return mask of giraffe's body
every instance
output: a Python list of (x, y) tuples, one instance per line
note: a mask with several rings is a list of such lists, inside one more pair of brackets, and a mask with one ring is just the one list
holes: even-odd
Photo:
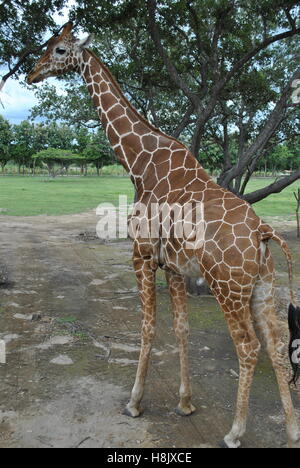
[[(136, 230), (132, 229), (134, 244), (134, 266), (141, 295), (143, 310), (142, 345), (136, 380), (130, 401), (126, 409), (126, 413), (136, 418), (141, 412), (141, 403), (150, 352), (155, 333), (156, 315), (155, 274), (159, 267), (165, 269), (173, 306), (175, 332), (178, 338), (180, 350), (181, 372), (180, 402), (177, 411), (183, 415), (190, 415), (195, 409), (191, 402), (191, 390), (189, 380), (187, 351), (188, 337), (188, 323), (184, 275), (203, 276), (208, 282), (224, 313), (238, 354), (240, 365), (240, 378), (236, 417), (231, 431), (225, 438), (226, 446), (238, 448), (240, 436), (244, 435), (250, 387), (260, 348), (260, 343), (254, 330), (254, 321), (264, 336), (277, 377), (287, 422), (289, 446), (300, 447), (300, 433), (283, 367), (280, 340), (274, 302), (274, 269), (267, 241), (272, 238), (281, 245), (290, 262), (290, 253), (284, 240), (258, 218), (249, 204), (217, 185), (208, 175), (184, 145), (155, 128), (132, 107), (109, 71), (93, 53), (87, 49), (84, 41), (79, 44), (71, 34), (71, 25), (67, 25), (60, 37), (51, 39), (48, 50), (29, 78), (29, 82), (37, 82), (51, 75), (57, 75), (73, 69), (83, 76), (111, 145), (120, 161), (128, 172), (137, 191), (137, 203), (147, 208), (142, 217), (137, 209), (131, 217), (130, 226), (141, 225), (144, 221), (149, 227), (145, 236), (136, 235)], [(200, 241), (196, 242), (185, 233), (180, 237), (173, 236), (176, 223), (173, 217), (164, 235), (164, 219), (161, 206), (191, 207), (193, 214), (197, 206), (203, 207), (201, 220), (193, 216), (188, 220), (193, 233), (201, 232)], [(156, 218), (157, 235), (153, 235), (149, 225)], [(153, 205), (160, 207), (154, 216), (151, 210)], [(60, 58), (62, 49), (66, 49), (65, 57)]]
[[(143, 239), (142, 248), (151, 252), (153, 259), (158, 265), (177, 273), (199, 276), (200, 271), (205, 275), (209, 273), (201, 260), (202, 256), (213, 255), (215, 260), (211, 262), (222, 270), (227, 266), (229, 271), (237, 253), (229, 250), (228, 261), (222, 259), (220, 253), (231, 247), (242, 253), (249, 248), (249, 237), (252, 247), (245, 259), (257, 262), (256, 256), (260, 246), (260, 234), (258, 228), (261, 222), (252, 209), (250, 205), (233, 194), (217, 185), (206, 173), (199, 163), (191, 154), (183, 144), (155, 128), (133, 109), (121, 91), (108, 70), (92, 52), (85, 50), (81, 72), (86, 82), (112, 147), (125, 168), (129, 173), (137, 192), (137, 202), (150, 207), (153, 204), (183, 205), (203, 203), (205, 212), (204, 216), (206, 239), (202, 252), (193, 252), (181, 245), (175, 250), (174, 239)], [(224, 237), (224, 226), (227, 232)]]

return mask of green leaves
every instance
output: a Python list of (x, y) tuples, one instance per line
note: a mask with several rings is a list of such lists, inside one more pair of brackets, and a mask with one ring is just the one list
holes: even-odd
[(61, 168), (67, 170), (70, 165), (77, 162), (80, 164), (82, 157), (79, 155), (71, 152), (71, 151), (54, 148), (48, 148), (37, 153), (32, 156), (32, 159), (43, 163), (47, 165), (49, 173), (53, 178), (58, 173), (55, 169), (55, 165), (60, 165)]
[(71, 152), (71, 151), (54, 148), (48, 148), (37, 153), (32, 156), (33, 159), (39, 159), (44, 162), (52, 161), (54, 163), (68, 163), (74, 162), (82, 157), (79, 157), (81, 156)]
[[(30, 49), (35, 50), (43, 41), (44, 36), (49, 30), (53, 31), (56, 27), (52, 14), (61, 12), (67, 1), (63, 0), (35, 0), (31, 1), (5, 0), (0, 3), (0, 41), (1, 45), (0, 54), (0, 64), (12, 68), (23, 54)], [(17, 76), (24, 72), (28, 72), (32, 65), (36, 57), (32, 56), (23, 64), (17, 72)]]
[(8, 121), (6, 120), (0, 115), (0, 164), (3, 170), (5, 166), (11, 158), (10, 153), (11, 144), (13, 139), (13, 136), (12, 129)]
[[(77, 0), (71, 9), (70, 15), (81, 29), (96, 35), (93, 49), (112, 71), (128, 98), (141, 113), (164, 131), (177, 136), (203, 158), (211, 169), (224, 170), (248, 157), (248, 148), (256, 149), (244, 166), (245, 170), (237, 175), (237, 181), (225, 182), (226, 187), (237, 187), (250, 166), (251, 171), (267, 149), (286, 139), (289, 145), (293, 143), (299, 120), (295, 108), (282, 107), (282, 123), (269, 132), (268, 137), (259, 138), (261, 131), (270, 119), (272, 110), (281, 97), (283, 90), (298, 66), (299, 2), (286, 0), (158, 0)], [(51, 15), (69, 4), (66, 0), (54, 0), (23, 2), (8, 0), (0, 2), (0, 63), (12, 67), (25, 52), (43, 42), (55, 27)], [(50, 122), (63, 122), (66, 126), (63, 134), (68, 135), (67, 126), (98, 128), (99, 121), (85, 86), (79, 78), (67, 77), (63, 89), (59, 91), (47, 84), (37, 90), (39, 105), (33, 109), (32, 117), (42, 116)], [(51, 148), (73, 147), (87, 158), (95, 158), (96, 164), (111, 159), (106, 140), (102, 133), (100, 147), (80, 130), (72, 143), (53, 128), (53, 133), (41, 129), (36, 143), (19, 143), (23, 153), (44, 149), (46, 137)], [(28, 70), (36, 59), (34, 55), (20, 67), (17, 75)], [(154, 21), (158, 36), (155, 42), (151, 17), (151, 5), (155, 7)], [(287, 37), (267, 42), (285, 31)]]
[(97, 168), (112, 163), (115, 159), (109, 146), (105, 134), (99, 129), (97, 133), (93, 133), (85, 127), (77, 128), (62, 124), (59, 125), (55, 122), (47, 124), (43, 123), (35, 124), (29, 121), (24, 121), (17, 125), (11, 126), (0, 114), (0, 164), (3, 170), (6, 165), (9, 161), (13, 161), (20, 166), (32, 167), (34, 163), (40, 166), (42, 162), (52, 169), (57, 164), (66, 169), (72, 164), (76, 164), (84, 167), (89, 163), (93, 163)]

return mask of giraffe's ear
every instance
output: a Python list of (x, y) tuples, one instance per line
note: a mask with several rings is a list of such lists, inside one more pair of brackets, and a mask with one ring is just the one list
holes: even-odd
[(78, 47), (82, 49), (89, 47), (91, 43), (92, 43), (94, 39), (94, 35), (92, 34), (90, 34), (84, 39), (78, 41)]

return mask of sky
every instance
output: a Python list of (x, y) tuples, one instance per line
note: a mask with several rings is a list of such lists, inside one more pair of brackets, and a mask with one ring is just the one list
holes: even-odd
[[(31, 108), (38, 103), (33, 90), (29, 87), (25, 85), (25, 76), (21, 76), (17, 81), (11, 78), (6, 82), (3, 92), (0, 92), (0, 114), (12, 124), (18, 124), (29, 117)], [(71, 5), (75, 3), (75, 0), (69, 0), (68, 5), (65, 9), (62, 16), (54, 15), (57, 25), (62, 25), (68, 21), (68, 11)], [(59, 86), (58, 81), (52, 78), (46, 81), (58, 87)], [(2, 68), (0, 71), (0, 77), (6, 74), (8, 70)], [(36, 86), (43, 86), (40, 84)]]
[(8, 80), (3, 91), (1, 94), (1, 100), (3, 107), (0, 103), (0, 113), (4, 118), (8, 120), (13, 124), (19, 124), (22, 120), (26, 120), (30, 114), (30, 110), (33, 106), (37, 104), (37, 100), (35, 97), (34, 92), (27, 88), (21, 85), (22, 80), (24, 82), (25, 77), (23, 75), (18, 81), (13, 79)]

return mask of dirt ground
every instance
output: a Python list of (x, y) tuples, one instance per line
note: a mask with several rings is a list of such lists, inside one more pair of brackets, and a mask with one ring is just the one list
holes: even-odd
[[(72, 216), (19, 218), (0, 216), (0, 265), (5, 273), (5, 283), (0, 290), (0, 338), (7, 342), (7, 365), (0, 365), (0, 448), (87, 447), (216, 447), (230, 428), (232, 422), (236, 395), (238, 366), (233, 346), (221, 313), (213, 297), (189, 298), (191, 324), (190, 349), (191, 373), (197, 412), (189, 418), (181, 418), (173, 412), (178, 402), (179, 370), (177, 346), (173, 332), (168, 293), (161, 275), (158, 282), (158, 331), (153, 352), (144, 402), (145, 413), (136, 421), (121, 414), (127, 402), (134, 379), (139, 350), (141, 314), (131, 263), (131, 242), (104, 243), (79, 233), (94, 231), (97, 221), (94, 212)], [(266, 355), (262, 353), (252, 392), (248, 430), (243, 442), (243, 447), (263, 448), (268, 447), (285, 447), (286, 440), (282, 412), (274, 375)], [(279, 251), (274, 248), (278, 270), (279, 302), (281, 317), (286, 321), (287, 279), (285, 262)], [(288, 236), (297, 260), (297, 280), (300, 285), (299, 265), (300, 261), (299, 242), (294, 235), (294, 226), (285, 224), (278, 226), (283, 230), (293, 230)], [(296, 407), (300, 410), (299, 394), (294, 393)]]

